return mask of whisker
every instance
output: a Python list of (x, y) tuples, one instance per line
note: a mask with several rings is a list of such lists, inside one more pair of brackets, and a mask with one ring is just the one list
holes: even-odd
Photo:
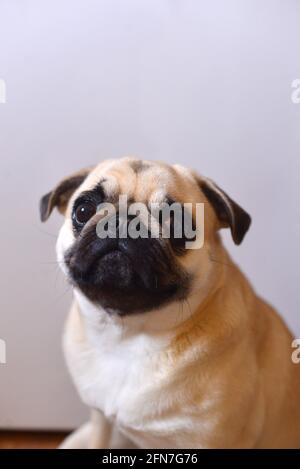
[(53, 238), (57, 239), (57, 234), (51, 233), (39, 227), (40, 226), (33, 225), (33, 227), (39, 231), (41, 233)]
[(64, 265), (64, 261), (41, 261), (40, 263), (44, 265)]

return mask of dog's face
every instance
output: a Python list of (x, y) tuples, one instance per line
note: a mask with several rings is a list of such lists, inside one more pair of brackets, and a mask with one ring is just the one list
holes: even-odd
[[(144, 312), (158, 308), (173, 301), (184, 301), (195, 289), (195, 285), (204, 289), (211, 282), (217, 267), (211, 262), (211, 254), (219, 243), (219, 239), (216, 233), (220, 227), (227, 226), (231, 228), (234, 241), (239, 245), (250, 224), (250, 216), (211, 181), (197, 176), (191, 171), (177, 165), (173, 166), (155, 162), (138, 160), (133, 158), (124, 158), (119, 160), (106, 161), (93, 168), (87, 168), (65, 179), (52, 191), (41, 199), (41, 217), (43, 221), (47, 219), (55, 205), (65, 216), (65, 222), (60, 231), (57, 244), (58, 259), (72, 284), (78, 289), (92, 302), (100, 305), (109, 312), (113, 312), (121, 315)], [(200, 249), (187, 249), (187, 241), (184, 228), (180, 236), (172, 236), (173, 231), (171, 226), (169, 237), (162, 237), (162, 221), (160, 217), (154, 218), (156, 236), (152, 236), (148, 228), (149, 236), (140, 237), (122, 236), (118, 230), (113, 236), (99, 237), (98, 228), (104, 219), (104, 211), (98, 209), (106, 203), (115, 208), (115, 227), (128, 226), (132, 217), (121, 218), (120, 196), (127, 196), (128, 204), (141, 203), (150, 210), (151, 205), (190, 204), (190, 210), (182, 212), (181, 224), (189, 217), (195, 229), (196, 203), (204, 203), (205, 211), (204, 219), (197, 230), (204, 230), (204, 246)], [(145, 219), (139, 218), (139, 225), (144, 225)], [(168, 220), (172, 225), (172, 216)], [(195, 242), (195, 237), (190, 242)]]

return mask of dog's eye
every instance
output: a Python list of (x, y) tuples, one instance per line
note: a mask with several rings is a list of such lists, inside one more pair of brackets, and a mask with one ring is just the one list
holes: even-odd
[(76, 207), (76, 208), (74, 212), (74, 219), (77, 224), (82, 225), (86, 224), (89, 219), (96, 213), (96, 209), (95, 205), (90, 202), (85, 202), (80, 204)]

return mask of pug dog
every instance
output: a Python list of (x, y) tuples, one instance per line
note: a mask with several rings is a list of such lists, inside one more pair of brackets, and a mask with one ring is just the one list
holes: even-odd
[[(300, 367), (291, 361), (292, 336), (283, 321), (270, 305), (258, 297), (243, 274), (231, 259), (221, 241), (219, 230), (226, 227), (230, 229), (234, 243), (241, 243), (250, 225), (250, 216), (211, 180), (181, 166), (126, 157), (102, 162), (96, 166), (82, 170), (65, 179), (41, 199), (40, 209), (42, 222), (47, 220), (55, 206), (66, 217), (57, 240), (57, 259), (74, 290), (74, 301), (66, 323), (64, 338), (64, 349), (68, 368), (83, 402), (91, 409), (91, 419), (65, 439), (61, 448), (287, 448), (300, 446)], [(97, 208), (105, 202), (115, 207), (117, 215), (119, 195), (126, 195), (132, 203), (140, 202), (148, 206), (152, 203), (204, 204), (203, 226), (204, 242), (200, 249), (187, 249), (185, 236), (164, 238), (159, 233), (154, 237), (100, 238), (97, 233), (97, 227), (103, 215)]]

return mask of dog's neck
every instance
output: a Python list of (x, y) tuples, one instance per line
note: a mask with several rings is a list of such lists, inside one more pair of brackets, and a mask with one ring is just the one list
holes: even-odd
[(213, 282), (207, 279), (207, 283), (199, 281), (200, 286), (196, 287), (187, 298), (181, 301), (177, 301), (171, 302), (167, 305), (157, 309), (137, 314), (131, 314), (124, 316), (119, 315), (116, 313), (108, 312), (100, 306), (94, 304), (81, 293), (78, 289), (74, 288), (74, 295), (86, 330), (100, 331), (109, 330), (114, 330), (116, 335), (120, 334), (123, 338), (127, 338), (142, 335), (146, 335), (155, 339), (168, 336), (173, 335), (176, 330), (195, 315), (199, 315), (199, 313), (209, 305), (222, 283), (223, 275), (222, 268), (219, 268), (218, 280), (214, 277)]
[(236, 267), (222, 243), (218, 243), (218, 248), (216, 252), (216, 259), (211, 260), (210, 267), (205, 274), (195, 280), (193, 289), (187, 299), (170, 303), (158, 309), (137, 314), (132, 314), (121, 316), (115, 313), (108, 312), (99, 306), (94, 304), (83, 295), (78, 289), (74, 288), (74, 295), (82, 321), (82, 326), (87, 339), (95, 343), (99, 342), (99, 334), (104, 339), (106, 335), (115, 342), (131, 339), (147, 338), (151, 344), (158, 344), (159, 348), (164, 345), (187, 329), (190, 329), (191, 323), (200, 323), (212, 320), (212, 317), (218, 317), (221, 322), (223, 315), (222, 310), (227, 292), (228, 276), (228, 268), (233, 276), (234, 271), (242, 275)]

